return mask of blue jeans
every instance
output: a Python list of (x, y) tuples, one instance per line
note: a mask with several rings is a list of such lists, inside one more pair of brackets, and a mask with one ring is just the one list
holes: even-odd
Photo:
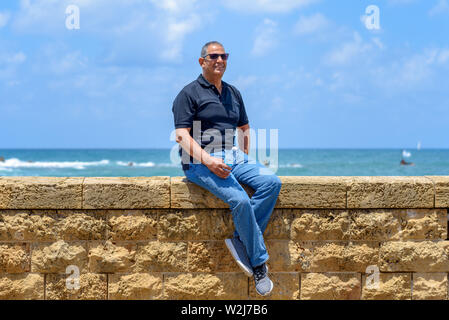
[[(206, 189), (226, 203), (229, 204), (235, 228), (234, 236), (239, 237), (245, 246), (250, 261), (253, 267), (258, 266), (267, 261), (269, 257), (263, 238), (263, 234), (266, 228), (274, 207), (281, 188), (281, 181), (274, 173), (246, 154), (239, 149), (239, 150), (230, 155), (228, 151), (223, 151), (211, 153), (211, 156), (222, 158), (232, 169), (230, 175), (225, 179), (219, 177), (212, 173), (204, 164), (191, 164), (189, 169), (184, 171), (188, 180)], [(251, 199), (239, 183), (240, 182), (249, 186), (255, 191)]]

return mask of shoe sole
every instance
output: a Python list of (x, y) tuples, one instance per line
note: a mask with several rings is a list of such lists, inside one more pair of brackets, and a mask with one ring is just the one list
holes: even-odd
[(252, 269), (251, 271), (241, 262), (239, 257), (232, 243), (231, 239), (226, 239), (225, 242), (227, 247), (234, 259), (238, 265), (242, 270), (248, 277), (252, 277), (253, 275)]

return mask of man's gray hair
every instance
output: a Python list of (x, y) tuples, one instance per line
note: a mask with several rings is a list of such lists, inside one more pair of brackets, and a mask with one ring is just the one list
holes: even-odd
[(204, 58), (207, 54), (207, 49), (209, 45), (216, 44), (222, 46), (224, 49), (224, 47), (220, 42), (216, 41), (209, 41), (211, 42), (207, 42), (202, 48), (201, 53), (201, 57), (203, 57)]

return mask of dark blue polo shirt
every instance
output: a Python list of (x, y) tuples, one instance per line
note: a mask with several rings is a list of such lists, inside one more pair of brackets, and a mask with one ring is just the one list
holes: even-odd
[[(233, 138), (227, 142), (225, 138), (229, 138), (229, 134), (225, 136), (226, 130), (231, 130), (235, 133), (235, 128), (248, 124), (248, 120), (243, 101), (240, 93), (234, 86), (222, 81), (222, 93), (220, 94), (218, 90), (214, 85), (210, 83), (200, 74), (198, 78), (183, 88), (174, 101), (172, 110), (174, 115), (174, 120), (175, 128), (191, 128), (190, 134), (198, 143), (202, 148), (208, 150), (213, 146), (217, 152), (217, 149), (231, 148), (235, 142)], [(213, 135), (207, 133), (215, 132), (208, 129), (215, 129), (217, 133), (221, 133), (221, 141), (214, 141)], [(189, 168), (188, 164), (183, 164), (183, 171)], [(190, 156), (190, 163), (194, 159)], [(195, 136), (199, 133), (199, 137)]]

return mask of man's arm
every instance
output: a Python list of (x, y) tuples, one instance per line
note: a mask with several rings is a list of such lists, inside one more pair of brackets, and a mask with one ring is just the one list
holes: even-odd
[(175, 132), (176, 136), (176, 140), (185, 151), (191, 156), (195, 159), (199, 161), (203, 164), (212, 172), (221, 178), (225, 179), (229, 176), (231, 168), (224, 163), (222, 159), (210, 156), (190, 135), (191, 128), (178, 128)]
[(238, 143), (240, 148), (243, 152), (247, 154), (249, 153), (250, 143), (250, 128), (249, 124), (247, 124), (237, 128), (238, 136)]

